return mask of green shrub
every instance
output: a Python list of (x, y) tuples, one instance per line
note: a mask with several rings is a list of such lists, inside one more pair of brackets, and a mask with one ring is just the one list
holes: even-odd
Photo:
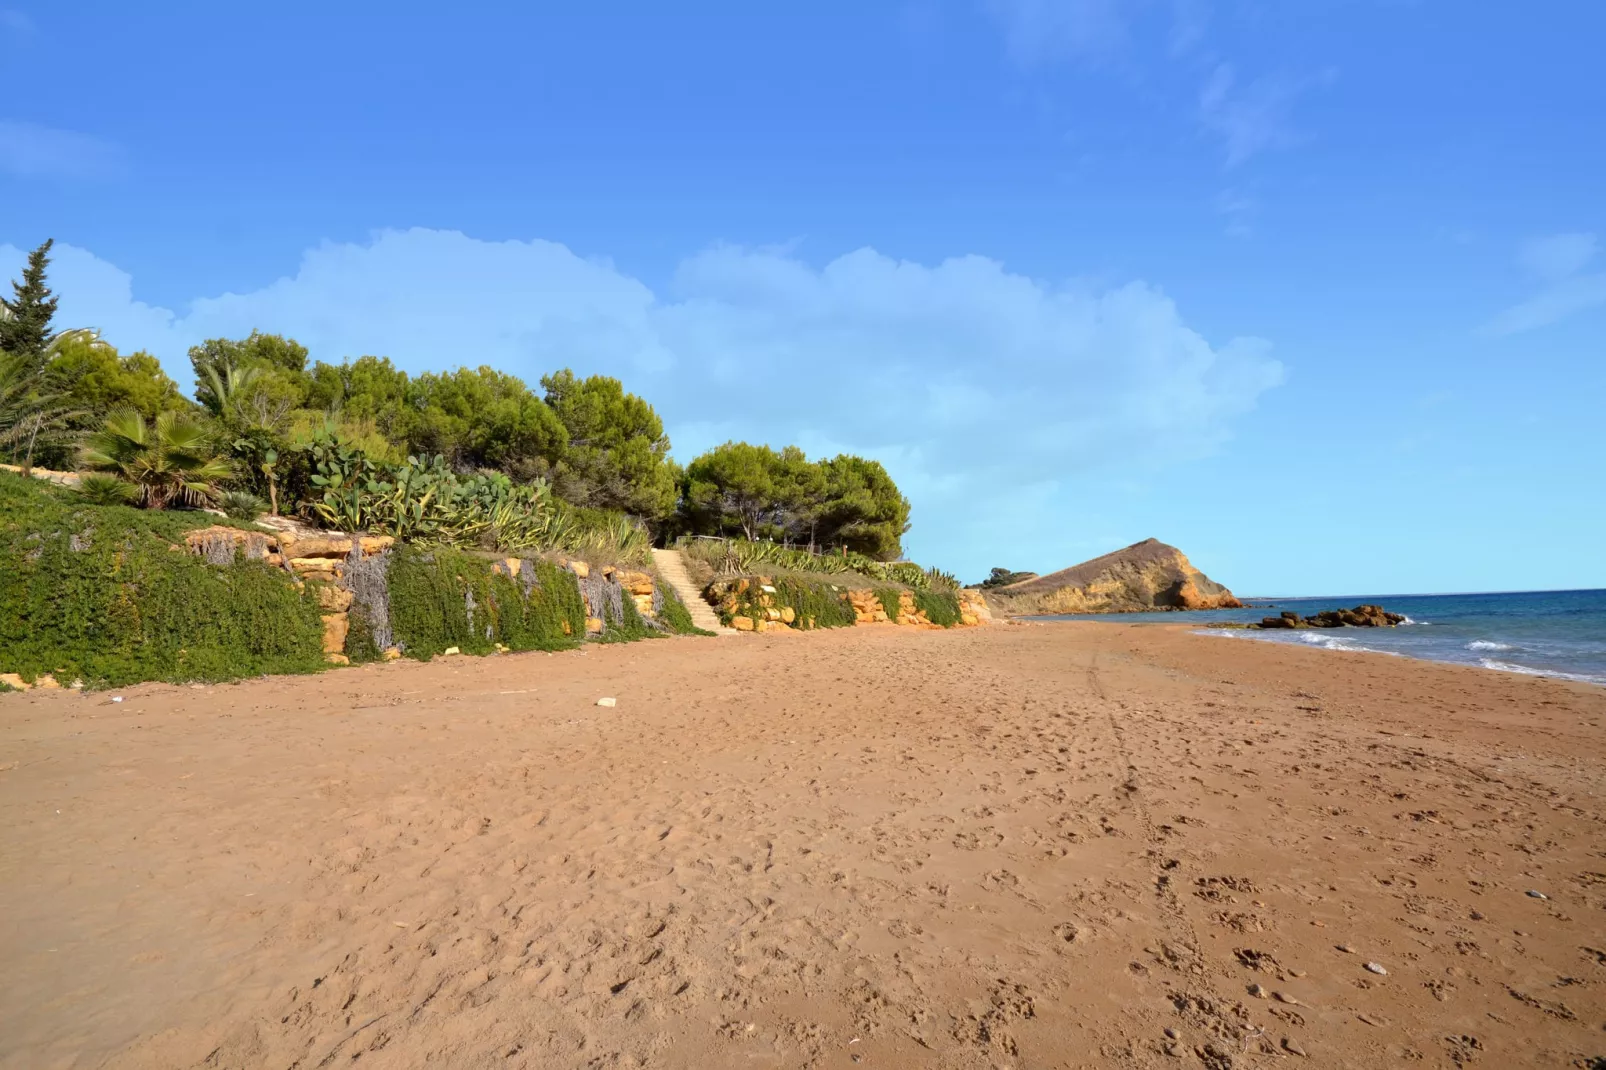
[(900, 584), (912, 590), (957, 589), (959, 581), (950, 574), (937, 569), (924, 569), (910, 562), (881, 562), (862, 554), (849, 551), (814, 553), (769, 542), (734, 539), (687, 539), (680, 540), (678, 547), (684, 554), (706, 564), (718, 574), (749, 574), (773, 569), (830, 575), (856, 573), (876, 582)]
[(426, 660), (454, 646), (467, 655), (491, 653), (499, 642), (512, 650), (557, 650), (576, 646), (585, 633), (585, 612), (575, 575), (544, 560), (523, 561), (518, 578), (496, 569), (491, 561), (465, 552), (444, 548), (425, 550), (403, 545), (393, 550), (388, 573), (389, 622), (397, 644), (409, 656)]
[(382, 660), (383, 653), (376, 640), (373, 622), (369, 617), (368, 611), (361, 604), (353, 604), (348, 611), (348, 632), (344, 648), (344, 652), (351, 664), (362, 664)]
[(857, 622), (857, 616), (845, 590), (830, 583), (800, 578), (784, 578), (775, 583), (777, 605), (791, 607), (797, 616), (794, 626), (805, 630), (813, 628), (851, 627)]
[(81, 476), (77, 489), (86, 504), (102, 506), (122, 505), (131, 506), (137, 502), (140, 490), (133, 484), (113, 475), (98, 473), (88, 473)]
[(215, 567), (183, 547), (184, 532), (213, 522), (210, 516), (92, 505), (72, 494), (25, 477), (0, 472), (0, 672), (17, 672), (27, 680), (49, 672), (65, 683), (81, 678), (87, 686), (116, 686), (146, 680), (225, 680), (266, 673), (311, 672), (323, 667), (322, 626), (315, 593), (297, 586), (285, 572), (255, 561)]
[(915, 591), (913, 597), (916, 607), (932, 622), (946, 628), (954, 627), (961, 621), (961, 609), (957, 593), (950, 590), (936, 591)]
[(690, 635), (711, 636), (715, 633), (700, 628), (695, 625), (689, 611), (672, 587), (660, 580), (658, 584), (661, 598), (661, 605), (658, 616), (660, 622), (670, 633), (678, 635)]

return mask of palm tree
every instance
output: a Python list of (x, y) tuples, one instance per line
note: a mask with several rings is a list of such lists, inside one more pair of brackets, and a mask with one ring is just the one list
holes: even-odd
[(86, 469), (118, 474), (140, 488), (142, 505), (161, 510), (174, 503), (196, 505), (209, 500), (216, 494), (216, 483), (234, 475), (231, 465), (212, 451), (208, 429), (198, 421), (182, 413), (168, 411), (160, 413), (152, 426), (137, 412), (126, 410), (109, 415), (103, 429), (88, 436), (80, 460)]
[(61, 354), (69, 344), (78, 343), (85, 345), (94, 350), (116, 350), (102, 338), (100, 330), (95, 328), (76, 328), (57, 332), (45, 348), (45, 365)]
[(0, 446), (15, 460), (20, 449), (24, 473), (29, 472), (35, 451), (41, 440), (52, 441), (64, 434), (73, 418), (82, 414), (62, 403), (60, 394), (48, 386), (23, 356), (0, 353)]
[(215, 417), (222, 417), (241, 406), (260, 377), (262, 369), (255, 367), (238, 367), (231, 363), (226, 363), (221, 370), (216, 366), (208, 364), (201, 368), (202, 382), (198, 384), (197, 399)]

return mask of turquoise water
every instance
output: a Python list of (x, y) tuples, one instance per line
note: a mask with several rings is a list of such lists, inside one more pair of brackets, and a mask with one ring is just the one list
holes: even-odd
[[(1254, 608), (1243, 610), (1045, 617), (1036, 619), (1185, 623), (1200, 623), (1206, 633), (1251, 640), (1317, 646), (1334, 650), (1368, 650), (1424, 659), (1476, 665), (1490, 669), (1606, 684), (1606, 590), (1440, 595), (1377, 595), (1253, 600)], [(1211, 630), (1212, 623), (1254, 621), (1291, 609), (1306, 617), (1321, 610), (1352, 607), (1367, 602), (1407, 616), (1410, 623), (1394, 628), (1351, 628), (1291, 631)]]

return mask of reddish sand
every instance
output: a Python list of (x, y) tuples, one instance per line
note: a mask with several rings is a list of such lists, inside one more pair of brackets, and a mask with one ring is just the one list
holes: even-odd
[(875, 628), (801, 636), (663, 641), (561, 654), (406, 663), (197, 689), (147, 685), (118, 693), (0, 695), (1, 1066), (8, 1067), (784, 1067), (1157, 1067), (1602, 1066), (1606, 1050), (1605, 690), (1467, 668), (1193, 635), (1176, 628), (1099, 623), (929, 632)]

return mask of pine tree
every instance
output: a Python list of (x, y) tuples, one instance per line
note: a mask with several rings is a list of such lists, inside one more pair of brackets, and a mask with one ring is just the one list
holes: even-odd
[(46, 351), (53, 337), (50, 327), (58, 302), (44, 282), (53, 242), (52, 238), (30, 253), (21, 283), (13, 282), (14, 298), (9, 301), (0, 296), (0, 350), (22, 359), (25, 364), (35, 367), (43, 364)]

